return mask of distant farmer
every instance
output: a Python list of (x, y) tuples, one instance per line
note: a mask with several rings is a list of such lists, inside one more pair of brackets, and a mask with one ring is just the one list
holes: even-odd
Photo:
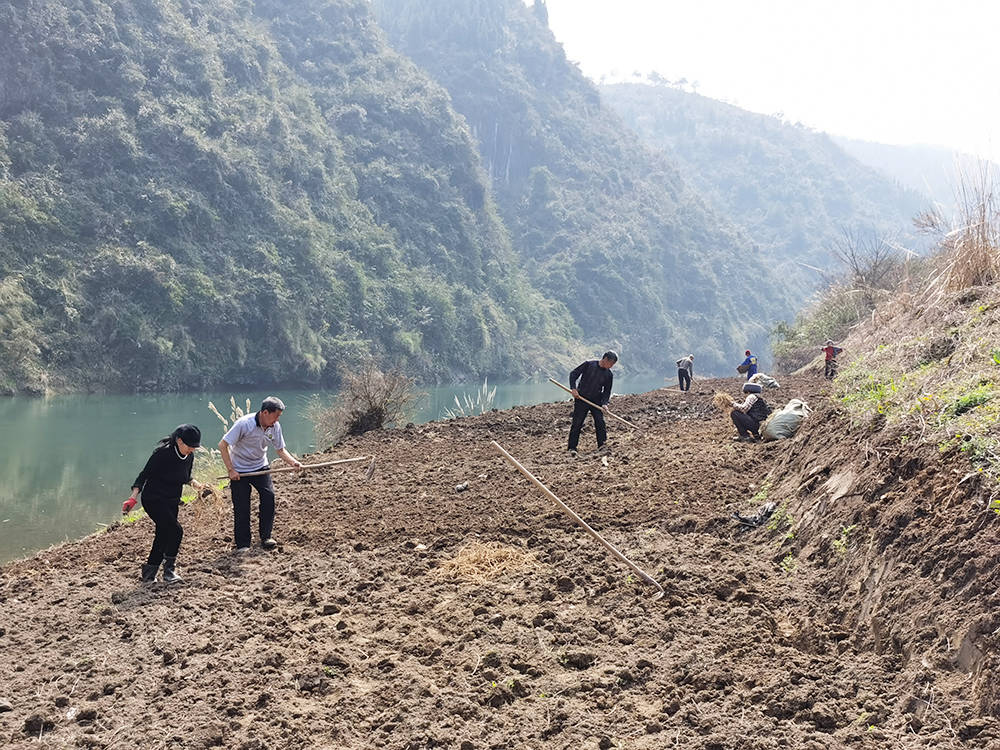
[(731, 418), (738, 432), (737, 440), (741, 442), (753, 442), (761, 438), (759, 431), (761, 424), (772, 411), (761, 395), (761, 386), (757, 384), (745, 383), (742, 388), (742, 392), (747, 395), (742, 403), (732, 401)]
[(753, 355), (749, 349), (745, 351), (746, 358), (737, 368), (738, 373), (745, 373), (748, 380), (757, 373), (757, 357)]
[(259, 535), (262, 548), (270, 550), (278, 546), (272, 535), (275, 510), (275, 495), (270, 474), (250, 477), (240, 475), (269, 469), (267, 451), (270, 446), (290, 466), (301, 469), (302, 463), (286, 449), (279, 422), (280, 417), (286, 406), (275, 395), (263, 399), (259, 412), (238, 419), (224, 436), (218, 446), (229, 475), (234, 517), (234, 543), (237, 552), (248, 552), (251, 544), (251, 488), (256, 488), (259, 498)]
[(693, 354), (690, 354), (676, 361), (677, 362), (679, 386), (681, 391), (690, 390), (690, 386), (693, 374)]
[(844, 349), (834, 346), (833, 341), (828, 339), (825, 344), (821, 349), (825, 355), (825, 359), (824, 376), (828, 379), (834, 379), (838, 367), (836, 358)]
[(167, 437), (162, 438), (133, 484), (130, 497), (123, 503), (122, 512), (126, 515), (136, 506), (139, 493), (143, 506), (155, 525), (154, 539), (147, 561), (141, 568), (141, 581), (154, 582), (161, 563), (163, 563), (163, 582), (168, 583), (180, 582), (182, 578), (176, 573), (176, 558), (183, 535), (183, 529), (177, 520), (183, 485), (189, 484), (198, 491), (203, 485), (192, 478), (193, 454), (200, 445), (200, 429), (192, 424), (181, 424)]
[[(618, 360), (616, 352), (610, 350), (605, 352), (600, 360), (593, 360), (584, 362), (570, 373), (570, 389), (575, 400), (568, 445), (568, 451), (575, 453), (579, 441), (580, 433), (588, 412), (592, 414), (595, 427), (598, 449), (605, 444), (607, 437), (605, 419), (606, 405), (610, 400), (613, 382), (612, 368)], [(581, 400), (581, 396), (599, 406), (594, 407)]]

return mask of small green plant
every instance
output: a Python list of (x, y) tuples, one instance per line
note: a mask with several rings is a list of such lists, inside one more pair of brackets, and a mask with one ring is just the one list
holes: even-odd
[(755, 504), (764, 504), (767, 500), (772, 482), (771, 477), (765, 479), (760, 488), (751, 499), (751, 502)]
[(990, 387), (990, 382), (980, 383), (980, 384), (969, 392), (955, 399), (951, 406), (950, 412), (955, 416), (959, 416), (991, 400), (995, 396), (995, 392)]
[(794, 520), (787, 510), (787, 500), (773, 513), (767, 524), (767, 529), (771, 531), (784, 531), (785, 533), (781, 541), (794, 538)]
[(850, 535), (856, 527), (856, 525), (849, 526), (842, 526), (840, 536), (832, 542), (832, 546), (836, 551), (838, 555), (842, 557), (846, 556)]
[(784, 573), (789, 576), (793, 575), (797, 568), (797, 562), (793, 554), (790, 552), (781, 560), (780, 566)]
[(990, 352), (991, 358), (995, 364), (1000, 365), (1000, 348), (993, 348)]

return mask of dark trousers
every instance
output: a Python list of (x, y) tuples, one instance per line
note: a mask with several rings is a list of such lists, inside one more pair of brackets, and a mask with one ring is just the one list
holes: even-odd
[(683, 368), (678, 368), (678, 377), (680, 390), (684, 391), (690, 389), (691, 380), (691, 376), (687, 369)]
[(569, 450), (576, 450), (582, 428), (588, 412), (592, 414), (595, 427), (598, 447), (602, 446), (606, 441), (607, 435), (604, 413), (600, 408), (591, 406), (583, 401), (576, 399), (574, 408), (568, 446)]
[(155, 531), (153, 543), (146, 564), (158, 566), (162, 562), (164, 557), (176, 557), (183, 535), (183, 529), (179, 523), (178, 516), (180, 501), (180, 497), (172, 499), (160, 500), (154, 499), (148, 501), (143, 497), (143, 506), (147, 514), (153, 521), (155, 525)]
[(256, 488), (259, 498), (259, 508), (258, 515), (260, 540), (262, 541), (271, 537), (275, 512), (275, 497), (271, 475), (263, 475), (252, 477), (243, 477), (239, 480), (230, 482), (230, 487), (234, 513), (234, 541), (237, 548), (250, 546), (251, 540), (250, 516), (251, 512), (251, 489)]
[(827, 379), (831, 379), (834, 378), (837, 372), (837, 362), (834, 358), (825, 360), (825, 365), (824, 374)]
[(759, 432), (760, 422), (752, 417), (734, 408), (731, 412), (731, 418), (740, 436), (748, 437), (751, 433), (755, 436), (759, 437)]

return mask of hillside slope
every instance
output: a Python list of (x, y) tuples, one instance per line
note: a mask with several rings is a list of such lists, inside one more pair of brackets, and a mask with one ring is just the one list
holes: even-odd
[[(872, 167), (911, 189), (928, 195), (942, 210), (949, 219), (957, 212), (956, 188), (960, 184), (962, 174), (977, 174), (980, 161), (978, 157), (938, 146), (926, 145), (896, 145), (865, 141), (832, 135), (833, 141), (859, 161)], [(997, 164), (990, 164), (996, 174)]]
[[(352, 438), (337, 455), (377, 454), (379, 467), (370, 483), (357, 470), (277, 478), (279, 552), (232, 555), (228, 503), (200, 501), (182, 511), (186, 531), (180, 561), (186, 584), (141, 586), (136, 575), (152, 531), (147, 519), (0, 568), (1, 645), (0, 736), (10, 747), (129, 746), (268, 748), (374, 747), (720, 748), (993, 748), (1000, 740), (996, 698), (996, 515), (975, 503), (979, 490), (959, 483), (964, 458), (886, 445), (829, 399), (819, 378), (792, 378), (778, 393), (805, 397), (816, 410), (790, 442), (734, 445), (731, 424), (708, 403), (715, 390), (735, 391), (739, 382), (698, 380), (689, 394), (664, 390), (613, 399), (614, 409), (645, 429), (642, 434), (612, 429), (610, 454), (562, 455), (570, 414), (568, 403), (542, 405)], [(489, 440), (498, 440), (608, 539), (664, 585), (660, 601), (499, 457)], [(745, 532), (728, 515), (750, 512), (769, 499), (779, 508), (768, 524)]]
[(720, 211), (741, 227), (804, 293), (812, 289), (821, 278), (810, 266), (832, 271), (838, 264), (831, 250), (843, 239), (843, 229), (874, 231), (914, 248), (927, 243), (913, 233), (912, 218), (929, 205), (929, 198), (906, 183), (900, 183), (851, 156), (828, 136), (769, 116), (752, 113), (729, 104), (667, 86), (625, 83), (601, 86), (601, 97), (651, 146), (663, 151), (677, 166), (683, 177)]
[(392, 44), (443, 84), (475, 134), (515, 248), (535, 284), (548, 296), (566, 303), (589, 341), (621, 347), (623, 366), (663, 370), (682, 354), (696, 350), (706, 372), (730, 371), (734, 357), (748, 347), (766, 351), (770, 323), (790, 313), (801, 302), (772, 271), (770, 259), (724, 217), (710, 211), (666, 159), (644, 146), (603, 102), (595, 86), (570, 62), (541, 17), (519, 0), (375, 0), (373, 7)]
[(219, 384), (332, 383), (339, 363), (369, 354), (386, 356), (424, 379), (527, 375), (556, 360), (569, 363), (577, 332), (564, 307), (535, 293), (516, 263), (468, 131), (440, 88), (385, 45), (363, 0), (230, 1), (178, 0), (139, 4), (113, 0), (28, 0), (0, 7), (0, 268), (0, 393), (68, 387), (171, 390)]

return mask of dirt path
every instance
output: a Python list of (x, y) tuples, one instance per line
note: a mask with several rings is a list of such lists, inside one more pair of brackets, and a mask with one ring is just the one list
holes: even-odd
[[(571, 412), (567, 403), (529, 407), (362, 437), (337, 449), (336, 457), (376, 452), (380, 458), (373, 482), (359, 483), (364, 468), (278, 479), (278, 553), (230, 554), (230, 516), (223, 508), (185, 509), (180, 587), (142, 586), (134, 580), (152, 534), (147, 519), (0, 569), (0, 706), (0, 739), (13, 747), (225, 748), (686, 748), (995, 747), (994, 720), (971, 717), (959, 687), (920, 712), (919, 727), (900, 708), (900, 655), (869, 649), (843, 625), (849, 618), (834, 572), (797, 556), (781, 515), (771, 527), (742, 533), (728, 514), (753, 510), (767, 497), (766, 474), (789, 459), (791, 446), (825, 437), (811, 424), (794, 441), (752, 446), (731, 443), (732, 426), (708, 405), (716, 388), (738, 389), (734, 381), (699, 381), (689, 394), (660, 392), (615, 398), (614, 409), (648, 429), (640, 436), (611, 425), (612, 452), (568, 458), (563, 450)], [(508, 466), (488, 444), (498, 440), (615, 545), (663, 583), (668, 595), (650, 603), (650, 592)], [(482, 560), (454, 568), (473, 543), (494, 543), (515, 569), (490, 580)], [(821, 404), (822, 383), (803, 378), (783, 384), (781, 403), (793, 394)], [(593, 450), (593, 432), (585, 433), (580, 447)]]

